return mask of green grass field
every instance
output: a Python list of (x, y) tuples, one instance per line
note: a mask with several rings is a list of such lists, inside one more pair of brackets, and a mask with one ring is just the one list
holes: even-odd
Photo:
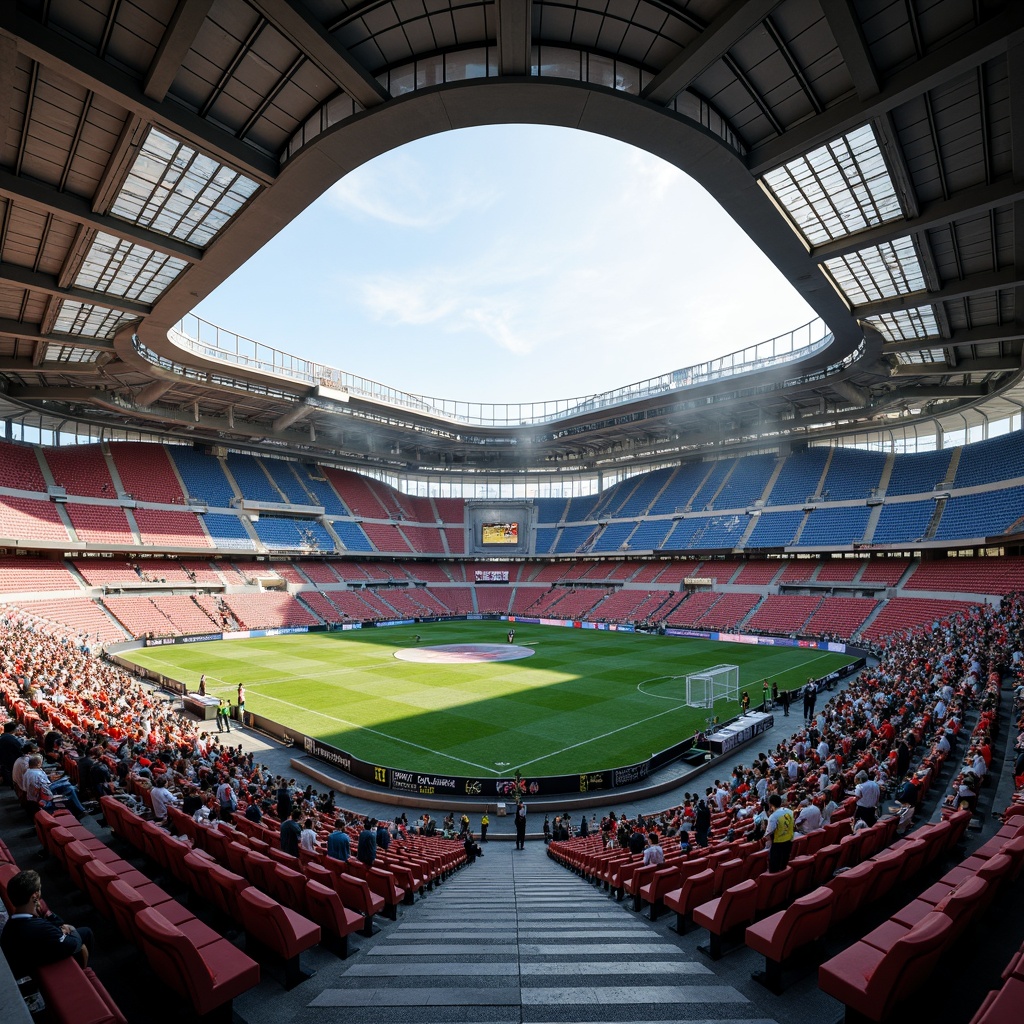
[[(788, 690), (850, 662), (850, 657), (804, 649), (764, 647), (655, 636), (516, 624), (515, 643), (534, 646), (535, 655), (520, 661), (468, 664), (415, 664), (395, 659), (395, 650), (415, 646), (414, 633), (422, 635), (420, 645), (504, 642), (507, 623), (455, 621), (435, 624), (174, 646), (129, 652), (123, 656), (196, 689), (201, 672), (207, 673), (207, 693), (234, 699), (239, 681), (246, 685), (246, 709), (342, 749), (369, 762), (415, 771), (502, 778), (517, 770), (530, 776), (596, 771), (634, 763), (681, 740), (706, 724), (708, 711), (685, 707), (685, 675), (723, 663), (740, 666), (740, 685), (758, 705), (763, 677)], [(738, 704), (719, 701), (713, 712), (724, 721), (738, 712)]]

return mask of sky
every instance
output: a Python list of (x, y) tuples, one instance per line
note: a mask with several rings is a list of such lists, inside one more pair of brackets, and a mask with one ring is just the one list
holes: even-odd
[(241, 335), (414, 394), (473, 402), (526, 402), (575, 397), (608, 390), (697, 363), (787, 332), (812, 320), (815, 314), (730, 218), (692, 179), (661, 159), (616, 141), (571, 129), (507, 125), (459, 130), (431, 137), (387, 153), (345, 176), (195, 309), (196, 315)]

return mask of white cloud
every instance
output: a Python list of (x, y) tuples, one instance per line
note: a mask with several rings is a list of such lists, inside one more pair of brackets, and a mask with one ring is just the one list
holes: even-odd
[(415, 229), (434, 229), (451, 223), (464, 214), (485, 211), (498, 197), (492, 187), (482, 187), (459, 170), (438, 175), (438, 169), (411, 155), (406, 148), (383, 156), (350, 172), (329, 190), (330, 201), (339, 211), (356, 218), (382, 221), (397, 227)]

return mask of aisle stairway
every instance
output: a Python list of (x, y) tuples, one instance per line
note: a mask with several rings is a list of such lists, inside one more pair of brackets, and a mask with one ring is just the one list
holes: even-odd
[[(741, 992), (717, 978), (708, 962), (686, 951), (661, 929), (655, 929), (547, 858), (542, 843), (531, 843), (519, 853), (507, 841), (487, 844), (485, 858), (463, 868), (438, 890), (405, 911), (397, 924), (387, 926), (375, 943), (315, 994), (318, 978), (302, 986), (305, 1012), (296, 1007), (294, 1021), (324, 1020), (324, 1010), (349, 1024), (404, 1020), (432, 1022), (663, 1021), (730, 1021), (749, 1024), (766, 1018)], [(246, 1021), (255, 1018), (245, 1007)]]

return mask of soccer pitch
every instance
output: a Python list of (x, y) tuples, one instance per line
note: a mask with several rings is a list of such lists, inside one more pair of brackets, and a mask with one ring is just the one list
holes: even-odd
[[(456, 621), (431, 624), (172, 646), (126, 652), (121, 656), (186, 684), (193, 692), (205, 671), (208, 694), (235, 699), (238, 683), (246, 686), (246, 709), (374, 763), (413, 771), (504, 778), (519, 770), (525, 777), (597, 771), (635, 763), (690, 736), (706, 724), (709, 711), (685, 706), (685, 676), (723, 662), (740, 666), (740, 690), (748, 690), (753, 708), (760, 704), (762, 679), (790, 690), (851, 662), (853, 657), (814, 650), (724, 643), (648, 635), (515, 624), (515, 643), (536, 651), (525, 660), (463, 664), (424, 664), (398, 660), (395, 652), (444, 644), (471, 643), (503, 644), (509, 624), (504, 621)], [(739, 712), (737, 703), (721, 700), (713, 711), (723, 721)]]

